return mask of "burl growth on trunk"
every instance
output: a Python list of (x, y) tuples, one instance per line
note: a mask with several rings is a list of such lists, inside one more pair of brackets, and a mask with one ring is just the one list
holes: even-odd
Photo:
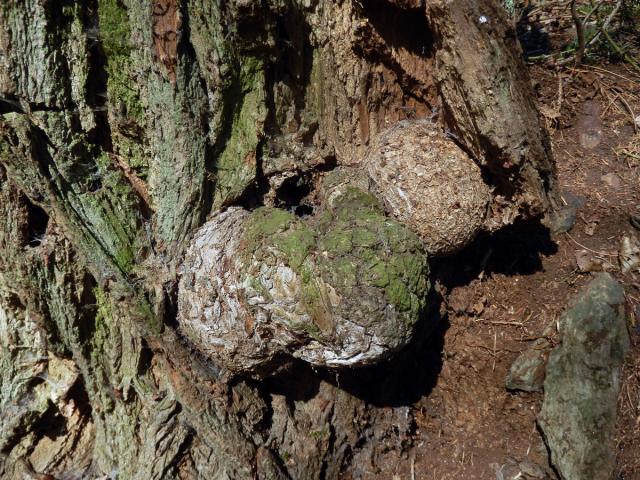
[(339, 168), (323, 176), (314, 197), (317, 203), (313, 216), (299, 217), (286, 210), (267, 206), (250, 211), (235, 206), (217, 215), (198, 230), (182, 265), (179, 286), (179, 317), (181, 330), (200, 351), (231, 372), (260, 376), (270, 373), (285, 353), (315, 365), (335, 367), (355, 367), (379, 362), (411, 341), (413, 328), (424, 312), (428, 287), (428, 256), (452, 254), (470, 243), (486, 225), (493, 190), (484, 182), (480, 169), (468, 155), (429, 120), (399, 122), (373, 142), (362, 163), (365, 167)]
[[(276, 69), (277, 119), (288, 119), (286, 125), (265, 123), (265, 148), (259, 162), (270, 192), (263, 196), (264, 207), (251, 211), (236, 206), (215, 214), (197, 232), (180, 270), (178, 319), (181, 330), (199, 350), (231, 372), (262, 376), (278, 364), (284, 353), (324, 367), (353, 367), (379, 362), (407, 344), (425, 309), (429, 257), (452, 255), (471, 243), (481, 231), (492, 232), (521, 218), (539, 218), (553, 209), (556, 200), (555, 169), (545, 132), (541, 127), (518, 46), (500, 6), (491, 2), (391, 2), (368, 0), (339, 12), (361, 18), (356, 29), (341, 30), (342, 22), (325, 22), (321, 16), (309, 16), (309, 27), (318, 33), (309, 40), (317, 49), (309, 66), (303, 58), (289, 58), (293, 71), (309, 69), (308, 85), (301, 91), (288, 75)], [(305, 200), (313, 213), (299, 218), (273, 200), (291, 178), (306, 181), (310, 191)], [(386, 29), (386, 10), (406, 20), (407, 33)], [(331, 160), (336, 170), (327, 175), (326, 166)], [(408, 20), (422, 17), (422, 24), (416, 27)], [(295, 92), (307, 101), (301, 109)], [(229, 197), (220, 204), (235, 205)]]

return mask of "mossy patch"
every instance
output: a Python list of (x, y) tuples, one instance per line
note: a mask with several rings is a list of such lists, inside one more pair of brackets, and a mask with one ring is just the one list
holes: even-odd
[(231, 128), (223, 148), (217, 160), (215, 168), (217, 181), (213, 207), (219, 207), (240, 196), (244, 191), (255, 179), (257, 165), (256, 158), (258, 148), (267, 111), (266, 106), (264, 62), (258, 58), (250, 57), (243, 57), (238, 74), (226, 90), (225, 104), (231, 107)]
[(139, 138), (132, 138), (131, 136), (125, 135), (119, 132), (112, 132), (112, 138), (114, 145), (114, 152), (122, 158), (126, 160), (127, 165), (134, 171), (137, 176), (143, 180), (147, 180), (149, 165), (149, 158), (144, 145)]
[(99, 0), (98, 5), (101, 44), (107, 60), (108, 88), (111, 102), (119, 101), (124, 103), (128, 116), (141, 119), (144, 112), (137, 91), (133, 88), (134, 83), (129, 75), (132, 66), (131, 53), (131, 32), (127, 10), (116, 0)]
[(332, 212), (332, 222), (322, 230), (326, 233), (319, 239), (320, 251), (326, 251), (327, 255), (319, 257), (318, 264), (322, 274), (330, 283), (343, 289), (341, 295), (349, 299), (356, 288), (363, 289), (378, 288), (383, 290), (387, 301), (399, 312), (412, 321), (418, 318), (419, 312), (424, 307), (424, 295), (428, 287), (427, 275), (428, 271), (427, 260), (419, 238), (399, 223), (385, 216), (381, 207), (374, 196), (355, 188), (347, 188), (345, 192), (334, 200), (335, 208)]
[[(386, 217), (380, 205), (372, 195), (354, 188), (348, 188), (336, 198), (332, 208), (328, 207), (318, 215), (304, 221), (285, 210), (264, 207), (254, 211), (245, 227), (242, 254), (247, 264), (275, 267), (278, 263), (289, 266), (298, 277), (300, 287), (299, 302), (311, 319), (311, 323), (299, 322), (288, 326), (320, 341), (325, 341), (333, 334), (335, 319), (352, 317), (353, 312), (360, 312), (362, 323), (386, 322), (386, 304), (391, 305), (401, 318), (403, 330), (417, 321), (424, 306), (428, 282), (427, 258), (419, 238), (400, 224)], [(268, 291), (256, 277), (248, 285), (270, 302)]]
[(292, 214), (284, 210), (265, 207), (256, 210), (252, 215), (249, 222), (246, 227), (246, 231), (245, 235), (248, 240), (252, 242), (257, 242), (277, 233), (285, 230), (296, 221), (296, 217)]
[(109, 349), (106, 344), (109, 340), (111, 333), (110, 331), (112, 323), (113, 313), (113, 307), (110, 299), (108, 295), (103, 289), (96, 287), (93, 291), (96, 302), (95, 328), (91, 342), (91, 356), (94, 362), (99, 362), (100, 357)]
[[(145, 108), (138, 88), (138, 84), (134, 79), (134, 62), (132, 58), (131, 30), (127, 10), (116, 0), (99, 0), (98, 5), (101, 44), (106, 57), (107, 91), (112, 113), (118, 117), (118, 124), (127, 125), (127, 130), (141, 130), (145, 123)], [(141, 144), (136, 143), (131, 137), (120, 132), (114, 132), (114, 148), (141, 177), (145, 177), (148, 169), (148, 162), (145, 158)], [(137, 124), (138, 128), (132, 127)]]
[(295, 270), (299, 271), (303, 263), (312, 250), (315, 246), (315, 238), (312, 232), (305, 226), (300, 224), (295, 228), (291, 229), (286, 235), (277, 236), (274, 240), (274, 246), (283, 252), (288, 260), (289, 266)]
[(121, 172), (113, 168), (109, 156), (103, 153), (96, 158), (97, 174), (100, 187), (94, 191), (89, 191), (79, 194), (80, 203), (79, 212), (90, 230), (94, 232), (94, 237), (100, 241), (104, 249), (112, 258), (119, 269), (124, 273), (131, 273), (135, 264), (135, 253), (139, 245), (138, 239), (139, 225), (138, 219), (128, 216), (123, 212), (136, 212), (138, 207), (136, 198), (130, 185)]
[(319, 243), (320, 250), (332, 256), (339, 255), (343, 255), (347, 254), (353, 250), (352, 235), (352, 231), (349, 229), (344, 230), (338, 229), (333, 229), (323, 236)]

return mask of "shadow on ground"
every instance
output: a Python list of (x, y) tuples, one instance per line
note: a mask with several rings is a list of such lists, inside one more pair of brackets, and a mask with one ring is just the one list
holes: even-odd
[(428, 301), (429, 307), (422, 321), (418, 323), (412, 342), (388, 360), (377, 365), (355, 369), (337, 370), (313, 368), (304, 362), (295, 360), (278, 374), (264, 381), (262, 388), (265, 392), (285, 394), (293, 400), (307, 400), (314, 397), (318, 391), (320, 382), (325, 381), (377, 407), (398, 407), (412, 405), (424, 396), (428, 396), (436, 384), (441, 370), (445, 335), (449, 325), (443, 298), (440, 292), (468, 284), (479, 276), (481, 272), (488, 276), (495, 273), (507, 275), (528, 275), (543, 269), (542, 256), (551, 255), (558, 250), (551, 238), (549, 230), (536, 221), (516, 223), (493, 234), (480, 237), (471, 245), (453, 257), (435, 260), (432, 265), (432, 283), (439, 286), (432, 289)]

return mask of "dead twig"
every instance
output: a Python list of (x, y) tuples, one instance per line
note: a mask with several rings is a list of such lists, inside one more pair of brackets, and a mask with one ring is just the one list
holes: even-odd
[(585, 50), (586, 45), (584, 31), (584, 22), (580, 18), (578, 14), (576, 4), (576, 0), (572, 0), (570, 8), (571, 8), (571, 14), (575, 25), (577, 42), (578, 45), (576, 50), (575, 57), (575, 65), (578, 66), (582, 64), (583, 57)]
[(638, 126), (635, 121), (636, 117), (635, 113), (632, 108), (622, 94), (621, 93), (617, 96), (621, 102), (625, 107), (628, 112), (631, 116), (631, 122), (633, 126), (635, 134), (636, 133), (638, 133)]
[(567, 232), (565, 232), (565, 233), (569, 239), (570, 238), (574, 243), (580, 247), (597, 255), (601, 255), (614, 257), (618, 255), (606, 252), (597, 251), (589, 248), (582, 244), (576, 240)]
[(583, 65), (584, 68), (589, 68), (595, 70), (599, 72), (608, 74), (612, 75), (636, 85), (640, 83), (636, 80), (634, 80), (626, 76), (620, 74), (616, 72), (611, 71), (595, 65)]
[(524, 326), (524, 322), (518, 322), (500, 321), (496, 321), (486, 320), (478, 317), (477, 321), (484, 323), (496, 325), (500, 325), (519, 326)]
[(615, 42), (606, 30), (603, 29), (601, 30), (605, 37), (607, 41), (618, 54), (630, 65), (636, 70), (640, 73), (640, 65), (619, 45)]
[(588, 18), (599, 8), (600, 4), (596, 5), (587, 15), (584, 20), (581, 20), (577, 12), (576, 1), (572, 0), (570, 5), (571, 7), (571, 13), (576, 29), (577, 48), (575, 50), (575, 54), (566, 58), (555, 62), (559, 66), (564, 66), (574, 61), (576, 66), (581, 65), (584, 55), (589, 48), (594, 45), (603, 33), (607, 36), (607, 31), (612, 21), (615, 17), (623, 4), (624, 0), (618, 0), (615, 6), (599, 28), (598, 27), (597, 33), (587, 40), (584, 34), (584, 26)]

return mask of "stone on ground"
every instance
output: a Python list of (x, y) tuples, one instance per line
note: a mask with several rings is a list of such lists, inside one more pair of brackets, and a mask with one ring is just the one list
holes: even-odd
[(608, 273), (598, 275), (575, 300), (570, 308), (563, 316), (560, 323), (562, 342), (550, 355), (544, 384), (545, 396), (538, 420), (551, 454), (551, 462), (563, 480), (611, 480), (615, 461), (615, 452), (613, 439), (616, 417), (617, 398), (620, 386), (620, 368), (629, 345), (624, 312), (624, 290)]

